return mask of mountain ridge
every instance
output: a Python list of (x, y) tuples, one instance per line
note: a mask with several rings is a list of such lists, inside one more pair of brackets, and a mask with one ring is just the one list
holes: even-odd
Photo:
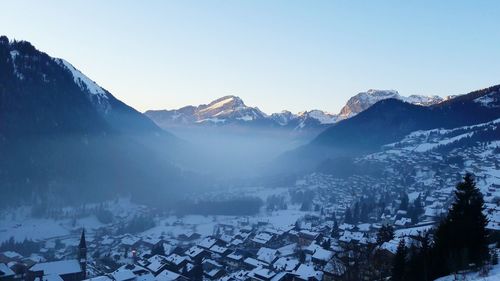
[(285, 110), (278, 113), (266, 114), (256, 107), (247, 106), (240, 97), (233, 95), (228, 95), (214, 100), (207, 104), (202, 104), (197, 106), (191, 105), (185, 106), (178, 109), (168, 110), (147, 110), (144, 114), (150, 118), (159, 126), (165, 129), (178, 126), (193, 126), (206, 125), (210, 126), (239, 125), (254, 125), (251, 123), (258, 123), (262, 125), (279, 128), (284, 128), (295, 131), (311, 129), (323, 129), (342, 120), (352, 117), (368, 108), (380, 100), (391, 98), (395, 98), (410, 103), (423, 105), (427, 106), (439, 103), (446, 100), (438, 96), (431, 96), (413, 95), (406, 97), (399, 95), (398, 91), (390, 90), (375, 90), (371, 89), (366, 92), (362, 92), (350, 98), (338, 114), (334, 114), (323, 110), (316, 109), (303, 111), (296, 113)]

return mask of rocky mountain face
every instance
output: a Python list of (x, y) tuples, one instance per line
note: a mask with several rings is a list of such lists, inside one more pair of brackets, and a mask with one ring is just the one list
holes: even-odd
[(438, 96), (431, 96), (413, 95), (406, 97), (400, 95), (397, 91), (391, 90), (375, 90), (371, 89), (365, 92), (362, 92), (352, 97), (348, 100), (346, 104), (341, 110), (339, 114), (339, 120), (343, 120), (354, 116), (358, 114), (367, 109), (376, 103), (382, 100), (389, 99), (397, 99), (409, 103), (417, 105), (427, 106), (440, 103), (445, 99)]
[(0, 181), (2, 185), (1, 203), (10, 203), (22, 200), (40, 200), (40, 196), (76, 201), (91, 198), (95, 200), (110, 195), (133, 193), (140, 194), (146, 186), (150, 193), (153, 186), (161, 186), (167, 182), (171, 183), (172, 188), (184, 181), (181, 175), (165, 155), (160, 155), (150, 148), (144, 145), (144, 141), (161, 143), (171, 151), (178, 149), (181, 142), (174, 136), (161, 129), (144, 115), (117, 99), (113, 95), (83, 74), (67, 61), (52, 57), (38, 50), (27, 41), (11, 41), (3, 35), (0, 39), (0, 150), (2, 154), (0, 158)]

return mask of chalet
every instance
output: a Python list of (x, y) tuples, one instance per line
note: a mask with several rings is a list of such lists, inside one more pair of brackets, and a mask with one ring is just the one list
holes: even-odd
[(228, 248), (217, 245), (213, 245), (210, 249), (210, 251), (221, 256), (224, 256), (230, 253), (232, 251), (228, 249)]
[(296, 269), (300, 263), (298, 259), (291, 257), (279, 257), (273, 264), (273, 268), (278, 271), (285, 271), (290, 272)]
[(6, 251), (0, 253), (0, 262), (6, 263), (14, 261), (18, 262), (25, 258), (20, 254), (14, 251)]
[(345, 265), (338, 259), (334, 258), (331, 260), (324, 266), (323, 271), (323, 280), (326, 281), (330, 281), (339, 280), (345, 274), (347, 269)]
[(71, 260), (65, 260), (35, 264), (28, 270), (26, 280), (30, 281), (34, 280), (38, 278), (43, 279), (44, 276), (59, 276), (62, 280), (67, 281), (79, 281), (85, 279), (85, 274), (80, 263), (76, 258)]
[(152, 274), (156, 276), (157, 275), (165, 269), (166, 269), (168, 265), (168, 261), (166, 256), (161, 255), (155, 255), (146, 260), (146, 261), (144, 265)]
[(326, 250), (322, 248), (318, 248), (314, 253), (311, 258), (313, 263), (317, 265), (323, 266), (332, 258), (334, 254), (332, 251)]
[(244, 256), (245, 255), (238, 253), (240, 252), (235, 251), (227, 255), (223, 260), (225, 264), (229, 267), (234, 269), (241, 268), (243, 264)]
[(121, 246), (125, 248), (136, 248), (140, 245), (141, 239), (141, 238), (131, 235), (126, 235), (121, 239), (120, 244)]
[(226, 271), (222, 268), (214, 268), (212, 269), (207, 271), (203, 274), (211, 280), (218, 280), (221, 278), (226, 275)]
[(197, 244), (200, 247), (208, 250), (209, 249), (214, 245), (217, 243), (217, 239), (211, 237), (207, 237), (203, 239)]
[(149, 237), (143, 237), (142, 240), (142, 245), (143, 245), (150, 248), (156, 247), (160, 245), (160, 244), (164, 242), (163, 240), (159, 238), (155, 238), (151, 237), (147, 236)]
[(169, 255), (166, 259), (168, 266), (167, 264), (167, 269), (177, 272), (178, 272), (188, 263), (189, 259), (188, 257), (179, 255), (174, 253), (174, 254)]
[(15, 278), (15, 272), (4, 263), (0, 263), (0, 281), (13, 281)]
[(249, 275), (251, 277), (250, 280), (261, 281), (268, 281), (272, 280), (274, 276), (276, 276), (277, 273), (270, 269), (264, 268), (257, 268), (253, 270), (252, 270)]
[(185, 281), (189, 280), (189, 279), (179, 274), (168, 270), (165, 270), (155, 277), (155, 280), (158, 281)]
[(216, 280), (220, 278), (226, 274), (225, 270), (224, 270), (222, 265), (213, 260), (207, 259), (202, 263), (203, 269), (205, 276), (212, 280)]
[(135, 281), (137, 276), (130, 270), (123, 267), (121, 267), (111, 273), (110, 274), (112, 280), (117, 281)]
[(202, 236), (198, 233), (194, 232), (185, 232), (187, 233), (182, 233), (177, 236), (177, 239), (181, 241), (193, 241), (198, 239)]
[(319, 233), (306, 230), (301, 230), (299, 233), (299, 242), (298, 242), (300, 246), (307, 246), (309, 245), (319, 237), (320, 237), (321, 233), (320, 235)]
[(257, 253), (257, 259), (264, 262), (268, 264), (270, 264), (276, 259), (278, 255), (278, 251), (277, 250), (264, 247), (261, 247)]
[(254, 258), (249, 257), (244, 260), (244, 266), (249, 269), (253, 269), (259, 267), (267, 267), (268, 265), (268, 264), (262, 261), (260, 261)]
[(210, 256), (210, 253), (204, 249), (198, 246), (193, 246), (187, 250), (186, 251), (184, 254), (190, 258), (192, 260), (202, 260), (202, 259)]
[(323, 272), (319, 271), (316, 270), (312, 265), (300, 264), (298, 268), (293, 272), (294, 275), (293, 280), (296, 281), (308, 281), (315, 280), (319, 281), (322, 280), (323, 274)]
[[(128, 265), (124, 265), (116, 270), (112, 273), (110, 274), (112, 275), (114, 280), (118, 281), (118, 279), (122, 280), (128, 280), (129, 272), (132, 272), (136, 279), (145, 280), (150, 280), (154, 279), (154, 275), (149, 271), (145, 268), (137, 265), (131, 264), (126, 264)], [(96, 280), (91, 280), (94, 281)], [(107, 280), (102, 280), (105, 281)]]
[(260, 232), (251, 240), (252, 242), (255, 247), (259, 247), (267, 245), (274, 239), (274, 237), (273, 235), (266, 232)]

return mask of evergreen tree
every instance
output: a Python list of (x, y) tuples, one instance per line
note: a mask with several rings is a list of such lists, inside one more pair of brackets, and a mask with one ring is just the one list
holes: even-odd
[(377, 244), (380, 245), (393, 239), (394, 239), (394, 229), (391, 225), (385, 224), (379, 229), (379, 230), (377, 234)]
[(333, 218), (333, 224), (331, 233), (331, 237), (335, 237), (337, 236), (339, 231), (337, 230), (339, 229), (337, 220), (335, 216)]
[(331, 249), (331, 240), (329, 239), (325, 239), (321, 245), (324, 249), (329, 250)]
[(401, 201), (399, 209), (402, 210), (408, 210), (409, 202), (409, 198), (407, 193), (405, 192), (403, 192), (400, 199)]
[(154, 255), (165, 255), (165, 251), (163, 243), (159, 243), (158, 245), (153, 246), (152, 251), (151, 249), (151, 254)]
[(193, 280), (196, 281), (202, 281), (203, 279), (203, 269), (202, 260), (199, 258), (195, 260), (195, 262), (194, 266), (192, 270), (193, 274)]
[(446, 218), (441, 222), (436, 231), (435, 238), (435, 246), (434, 251), (436, 256), (435, 273), (436, 277), (449, 274), (468, 267), (470, 263), (476, 266), (482, 266), (489, 258), (486, 227), (487, 223), (487, 217), (483, 214), (484, 204), (483, 196), (480, 191), (476, 186), (472, 174), (468, 173), (464, 177), (462, 182), (456, 185), (455, 200)]
[(401, 281), (405, 280), (406, 260), (407, 251), (406, 248), (404, 239), (405, 238), (401, 239), (398, 245), (396, 254), (395, 255), (393, 260), (392, 277), (391, 281)]
[(353, 219), (350, 208), (347, 208), (345, 212), (345, 222), (349, 224), (351, 224), (353, 221)]

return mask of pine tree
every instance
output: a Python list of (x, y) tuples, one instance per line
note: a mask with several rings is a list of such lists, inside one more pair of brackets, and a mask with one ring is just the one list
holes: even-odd
[(395, 255), (393, 260), (392, 277), (391, 281), (401, 281), (405, 280), (406, 260), (407, 251), (406, 248), (404, 239), (405, 238), (401, 239), (398, 245), (396, 254)]
[(435, 254), (439, 262), (435, 266), (436, 276), (446, 275), (456, 271), (468, 268), (469, 264), (473, 264), (479, 267), (489, 260), (486, 225), (487, 225), (487, 217), (483, 214), (484, 204), (483, 196), (480, 191), (476, 186), (472, 174), (468, 173), (464, 177), (462, 182), (456, 185), (455, 200), (446, 218), (441, 222), (436, 231), (435, 238)]
[(380, 245), (393, 239), (394, 239), (394, 229), (391, 225), (385, 224), (379, 229), (379, 230), (377, 234), (377, 244)]
[(351, 208), (347, 208), (345, 212), (345, 222), (350, 224), (350, 222), (351, 224), (353, 220), (352, 215), (350, 209)]
[(193, 280), (196, 281), (202, 281), (203, 279), (203, 269), (202, 260), (199, 258), (195, 260), (195, 262), (194, 266), (192, 270), (193, 274)]
[(405, 192), (404, 191), (401, 195), (401, 201), (399, 209), (402, 210), (408, 210), (409, 200), (408, 194)]

